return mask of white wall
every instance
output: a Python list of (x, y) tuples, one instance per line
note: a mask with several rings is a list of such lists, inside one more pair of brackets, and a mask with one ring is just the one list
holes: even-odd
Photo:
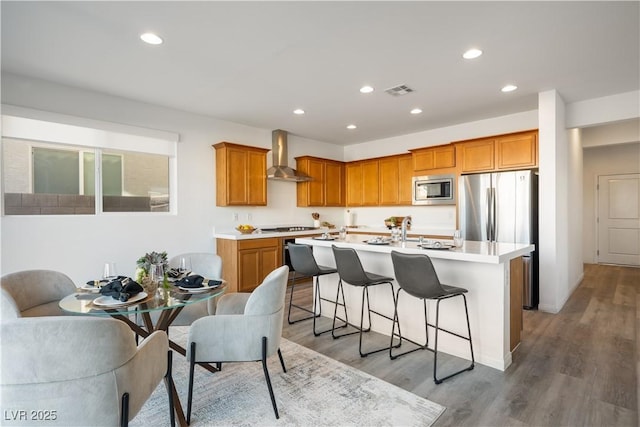
[[(179, 133), (178, 154), (178, 215), (113, 214), (96, 216), (5, 216), (1, 218), (2, 244), (1, 248), (2, 274), (29, 268), (49, 268), (65, 272), (79, 283), (95, 278), (101, 271), (103, 262), (112, 261), (117, 263), (122, 274), (132, 275), (135, 269), (135, 260), (146, 252), (167, 250), (170, 255), (190, 251), (216, 251), (212, 234), (215, 227), (229, 228), (234, 225), (231, 212), (240, 213), (240, 221), (258, 224), (311, 223), (310, 209), (297, 209), (295, 183), (268, 181), (268, 206), (264, 208), (221, 208), (215, 206), (215, 182), (214, 151), (211, 145), (221, 141), (271, 148), (271, 130), (254, 128), (102, 94), (90, 92), (8, 74), (2, 74), (2, 103), (104, 121)], [(290, 134), (289, 141), (290, 164), (295, 164), (293, 157), (306, 154), (342, 160), (342, 147), (317, 141), (305, 140)], [(321, 210), (322, 218), (331, 221), (343, 220), (343, 208)], [(245, 220), (248, 213), (253, 215), (252, 221)], [(272, 163), (269, 155), (267, 163)]]
[(583, 237), (583, 251), (582, 255), (584, 263), (593, 263), (597, 261), (596, 255), (597, 245), (597, 226), (596, 222), (597, 202), (597, 192), (596, 188), (598, 176), (605, 175), (635, 173), (640, 173), (640, 142), (625, 144), (585, 148), (583, 152), (583, 163), (584, 167), (583, 180), (584, 197), (582, 207), (584, 218), (582, 233)]
[(567, 111), (565, 124), (566, 128), (579, 128), (620, 121), (624, 120), (637, 119), (640, 115), (640, 91), (633, 91), (624, 93), (612, 95), (576, 102), (567, 107)]
[(555, 90), (539, 93), (539, 247), (540, 295), (539, 308), (544, 311), (558, 312), (564, 303), (563, 299), (567, 292), (568, 268), (567, 244), (568, 240), (567, 221), (567, 171), (568, 167), (566, 133), (564, 129), (565, 109), (564, 101)]
[(582, 129), (582, 148), (606, 145), (613, 145), (640, 141), (640, 119), (632, 119), (603, 125), (590, 127)]
[(584, 273), (582, 250), (583, 242), (583, 214), (581, 208), (583, 204), (583, 161), (581, 131), (580, 129), (571, 129), (568, 134), (568, 172), (567, 176), (568, 180), (567, 186), (568, 222), (568, 254), (567, 258), (568, 262), (568, 287), (566, 297), (568, 298), (573, 291), (579, 284), (582, 280)]

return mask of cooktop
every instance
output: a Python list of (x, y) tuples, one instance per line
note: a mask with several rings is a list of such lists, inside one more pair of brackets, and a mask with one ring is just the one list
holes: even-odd
[(295, 225), (297, 226), (281, 226), (270, 228), (262, 228), (260, 229), (264, 232), (282, 232), (301, 231), (314, 230), (315, 228), (316, 227), (308, 226), (299, 226)]

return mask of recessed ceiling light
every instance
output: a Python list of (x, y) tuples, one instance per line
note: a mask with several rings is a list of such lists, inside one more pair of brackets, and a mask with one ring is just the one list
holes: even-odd
[(305, 111), (302, 109), (297, 109), (292, 112), (297, 115), (301, 115), (305, 114)]
[(351, 124), (347, 126), (347, 130), (348, 129), (352, 130), (357, 128), (357, 126), (353, 124)]
[(162, 44), (163, 43), (163, 39), (155, 34), (153, 33), (145, 33), (140, 35), (141, 40), (149, 44), (156, 45)]
[(419, 108), (415, 108), (410, 111), (411, 114), (418, 114), (422, 113), (422, 109)]
[(517, 88), (517, 86), (515, 85), (509, 84), (502, 87), (501, 91), (504, 92), (511, 92), (516, 90)]
[(472, 48), (463, 53), (463, 58), (468, 59), (473, 59), (477, 58), (483, 54), (482, 50), (474, 48)]
[(374, 88), (370, 86), (366, 85), (360, 88), (360, 90), (361, 93), (370, 93), (374, 91)]

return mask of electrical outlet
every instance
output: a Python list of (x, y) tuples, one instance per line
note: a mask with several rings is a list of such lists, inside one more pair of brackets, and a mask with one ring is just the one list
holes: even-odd
[(252, 215), (251, 213), (247, 213), (246, 216), (247, 221), (250, 222), (252, 221)]
[(232, 215), (232, 220), (234, 221), (238, 221), (239, 217), (237, 212), (234, 212)]

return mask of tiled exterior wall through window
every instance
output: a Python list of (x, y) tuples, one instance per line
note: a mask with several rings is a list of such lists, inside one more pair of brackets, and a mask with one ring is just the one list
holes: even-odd
[[(95, 196), (54, 194), (5, 193), (4, 205), (5, 215), (95, 215)], [(103, 212), (169, 212), (168, 196), (161, 197), (113, 196), (105, 196), (103, 200)]]

